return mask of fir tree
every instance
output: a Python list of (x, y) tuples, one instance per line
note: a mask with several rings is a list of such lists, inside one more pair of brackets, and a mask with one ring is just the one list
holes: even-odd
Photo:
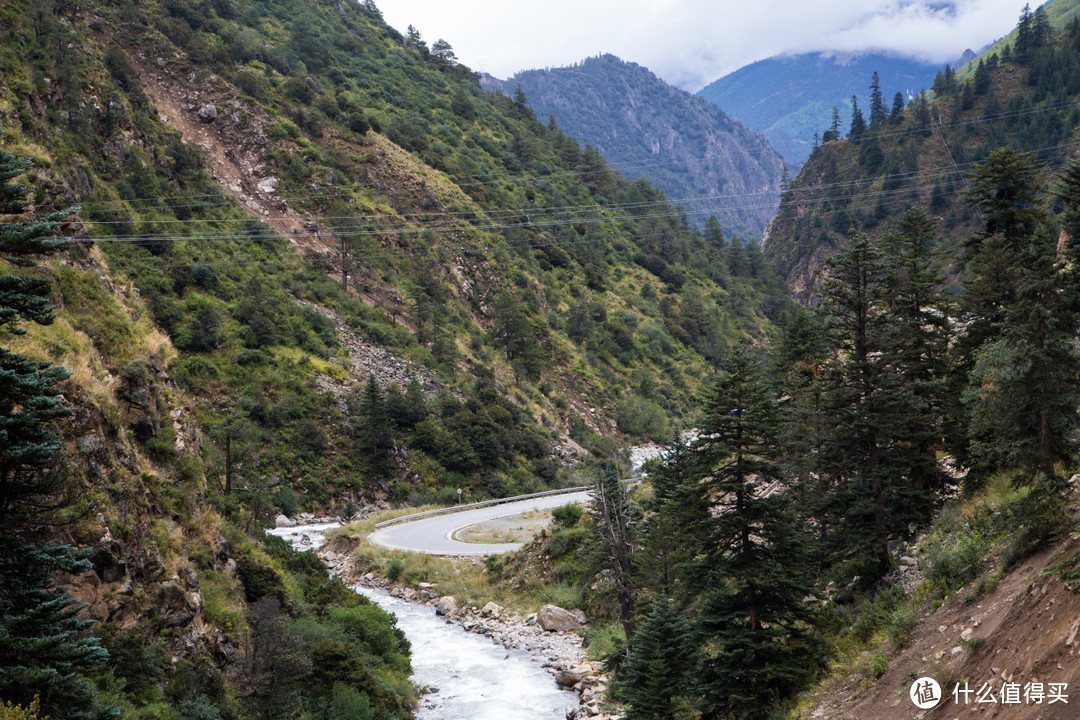
[(857, 103), (857, 97), (853, 95), (851, 100), (852, 108), (852, 117), (848, 135), (848, 139), (857, 140), (866, 132), (866, 123), (862, 112)]
[[(1070, 276), (1058, 261), (1056, 235), (1047, 226), (1039, 198), (1038, 168), (1033, 157), (1006, 148), (995, 152), (973, 173), (970, 199), (982, 208), (986, 230), (969, 244), (969, 272), (973, 277), (966, 285), (962, 303), (972, 319), (959, 347), (969, 353), (967, 360), (972, 384), (964, 398), (969, 414), (970, 455), (977, 478), (994, 471), (1010, 471), (1017, 483), (1032, 486), (1032, 511), (1039, 517), (1030, 523), (1052, 529), (1063, 520), (1063, 481), (1057, 475), (1058, 464), (1074, 459), (1074, 434), (1078, 421), (1076, 408), (1080, 395), (1076, 380), (1080, 366), (1073, 340), (1078, 314)], [(1071, 221), (1066, 200), (1066, 225)]]
[(905, 104), (903, 94), (898, 90), (894, 96), (891, 110), (889, 118), (891, 123), (899, 123), (903, 118), (903, 111)]
[(779, 407), (760, 365), (745, 348), (736, 350), (708, 397), (701, 438), (694, 446), (701, 478), (695, 483), (696, 508), (701, 512), (693, 526), (699, 547), (686, 579), (706, 598), (696, 621), (702, 642), (702, 662), (696, 687), (707, 715), (763, 716), (779, 695), (795, 690), (807, 677), (808, 663), (813, 662), (813, 642), (809, 623), (812, 617), (803, 600), (810, 588), (805, 536), (796, 523), (777, 460), (778, 453)]
[(77, 614), (85, 605), (76, 604), (63, 588), (56, 587), (50, 578), (60, 572), (79, 574), (91, 569), (91, 564), (70, 546), (25, 544), (12, 539), (0, 540), (0, 696), (26, 705), (39, 695), (43, 712), (56, 720), (88, 720), (109, 715), (98, 706), (94, 689), (79, 673), (104, 663), (108, 655), (97, 639), (83, 635), (94, 621), (78, 619)]
[(830, 352), (820, 374), (821, 398), (827, 435), (820, 443), (814, 474), (821, 484), (819, 522), (834, 530), (827, 549), (833, 562), (850, 564), (848, 569), (868, 580), (882, 576), (890, 568), (889, 539), (908, 530), (911, 522), (926, 517), (926, 507), (934, 504), (940, 481), (930, 463), (933, 457), (933, 431), (925, 427), (938, 424), (930, 414), (940, 383), (938, 364), (944, 347), (940, 331), (924, 328), (921, 323), (935, 317), (923, 304), (930, 291), (920, 246), (925, 243), (925, 221), (914, 221), (903, 244), (915, 246), (893, 261), (861, 231), (853, 229), (850, 244), (829, 262), (829, 278), (822, 287), (820, 312), (827, 331)]
[(381, 481), (388, 479), (392, 470), (392, 461), (390, 455), (393, 444), (384, 396), (373, 374), (371, 374), (364, 388), (361, 402), (360, 413), (362, 418), (361, 449), (366, 454), (368, 470), (373, 477)]
[(630, 707), (629, 717), (639, 720), (668, 720), (676, 717), (681, 706), (686, 705), (679, 698), (688, 688), (690, 677), (686, 669), (692, 666), (694, 650), (690, 626), (668, 597), (662, 596), (654, 602), (642, 621), (626, 661), (620, 670), (617, 687), (620, 696)]
[(976, 96), (981, 96), (986, 94), (990, 91), (992, 83), (992, 77), (989, 68), (984, 60), (980, 59), (974, 75), (974, 92)]
[(919, 208), (911, 208), (902, 216), (900, 230), (886, 233), (884, 243), (890, 264), (885, 283), (886, 308), (891, 319), (890, 360), (901, 396), (895, 410), (901, 415), (892, 424), (894, 432), (892, 458), (906, 476), (902, 493), (909, 497), (897, 497), (894, 525), (903, 525), (905, 520), (916, 524), (927, 521), (950, 481), (936, 462), (944, 429), (948, 397), (947, 379), (950, 375), (947, 352), (950, 338), (949, 309), (935, 289), (945, 284), (945, 278), (935, 269), (932, 255), (935, 221)]
[(885, 123), (888, 117), (880, 85), (880, 79), (878, 73), (875, 71), (872, 76), (872, 80), (870, 86), (870, 127), (875, 128)]
[[(60, 444), (59, 438), (51, 428), (52, 421), (69, 414), (70, 409), (63, 406), (58, 384), (70, 375), (64, 368), (33, 360), (0, 347), (0, 520), (8, 533), (17, 533), (25, 522), (42, 519), (43, 513), (62, 504), (60, 478), (47, 471)], [(51, 213), (42, 218), (25, 219), (31, 186), (11, 182), (31, 166), (28, 160), (0, 149), (0, 234), (0, 256), (16, 267), (31, 268), (36, 264), (35, 257), (57, 251), (67, 240), (55, 236), (56, 227), (74, 211)], [(26, 319), (44, 325), (53, 321), (50, 303), (51, 283), (45, 278), (23, 274), (0, 273), (0, 333), (23, 334), (27, 331), (18, 324)]]

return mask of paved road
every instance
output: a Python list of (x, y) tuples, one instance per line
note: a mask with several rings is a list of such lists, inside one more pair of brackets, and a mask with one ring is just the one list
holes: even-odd
[(461, 555), (482, 556), (517, 551), (524, 543), (483, 544), (462, 542), (452, 539), (452, 535), (460, 529), (496, 518), (515, 515), (535, 510), (544, 510), (569, 504), (587, 502), (589, 495), (587, 491), (538, 498), (443, 515), (393, 525), (371, 533), (367, 539), (374, 544), (389, 548), (439, 555)]

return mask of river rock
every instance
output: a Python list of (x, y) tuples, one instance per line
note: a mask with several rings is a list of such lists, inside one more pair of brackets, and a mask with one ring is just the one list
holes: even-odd
[(480, 614), (484, 617), (499, 618), (503, 608), (494, 602), (489, 602), (481, 609)]
[(584, 677), (584, 673), (576, 669), (572, 670), (561, 670), (555, 674), (555, 682), (564, 687), (572, 687), (580, 682)]
[(537, 615), (538, 622), (545, 631), (567, 631), (579, 629), (581, 624), (576, 617), (566, 610), (560, 607), (553, 605), (544, 605), (540, 610)]
[(444, 616), (453, 614), (458, 610), (458, 606), (456, 600), (453, 596), (442, 596), (437, 602), (435, 607), (437, 615)]
[(276, 527), (296, 527), (296, 522), (290, 518), (283, 514), (279, 514), (275, 519), (275, 523)]

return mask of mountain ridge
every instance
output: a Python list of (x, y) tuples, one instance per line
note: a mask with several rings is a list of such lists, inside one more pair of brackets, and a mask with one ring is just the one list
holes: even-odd
[(784, 172), (782, 158), (759, 136), (723, 112), (664, 82), (645, 67), (605, 54), (562, 68), (523, 71), (504, 81), (486, 75), (483, 86), (512, 96), (519, 86), (539, 118), (554, 117), (561, 130), (597, 148), (627, 178), (646, 177), (673, 201), (682, 204), (696, 224), (715, 214), (727, 232), (749, 239), (758, 239), (774, 210)]

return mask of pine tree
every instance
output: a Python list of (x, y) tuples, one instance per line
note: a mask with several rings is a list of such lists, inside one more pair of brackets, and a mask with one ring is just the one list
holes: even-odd
[(385, 482), (390, 476), (392, 469), (392, 461), (390, 455), (393, 444), (384, 396), (373, 374), (370, 374), (364, 389), (361, 404), (362, 429), (360, 439), (361, 450), (366, 454), (368, 471), (372, 477)]
[(51, 577), (58, 572), (78, 574), (91, 569), (91, 564), (67, 545), (33, 545), (7, 539), (0, 542), (0, 688), (0, 696), (26, 705), (39, 695), (43, 711), (56, 720), (87, 720), (104, 716), (91, 684), (78, 674), (104, 662), (108, 655), (96, 638), (83, 636), (93, 621), (79, 619), (76, 614), (85, 606), (76, 604), (63, 588), (54, 587)]
[[(926, 414), (933, 405), (931, 389), (939, 382), (930, 358), (943, 350), (943, 339), (923, 331), (920, 321), (933, 317), (920, 299), (931, 290), (910, 271), (925, 262), (915, 254), (891, 267), (889, 257), (862, 232), (854, 228), (849, 245), (829, 262), (829, 277), (822, 287), (820, 309), (831, 351), (819, 377), (826, 432), (816, 459), (821, 507), (819, 521), (833, 530), (827, 550), (833, 563), (849, 563), (848, 570), (869, 580), (880, 577), (890, 569), (889, 539), (908, 530), (911, 522), (926, 516), (925, 506), (933, 506), (940, 483), (930, 465), (933, 453), (925, 426), (936, 422)], [(920, 232), (913, 230), (914, 243), (926, 243)]]
[[(44, 512), (62, 505), (60, 477), (48, 471), (61, 440), (50, 427), (52, 422), (71, 413), (63, 404), (58, 384), (70, 375), (64, 368), (32, 360), (0, 346), (0, 521), (8, 533), (18, 533), (23, 523), (39, 519)], [(35, 256), (56, 252), (67, 240), (55, 236), (55, 229), (74, 211), (54, 212), (43, 217), (26, 219), (31, 186), (10, 181), (25, 173), (32, 164), (27, 160), (0, 149), (0, 234), (0, 255), (15, 267), (32, 268), (36, 264)], [(49, 298), (52, 284), (45, 278), (21, 274), (0, 273), (0, 333), (23, 334), (27, 331), (18, 324), (25, 319), (43, 325), (51, 323), (53, 318)]]
[(905, 104), (903, 94), (898, 90), (894, 96), (891, 110), (889, 118), (890, 122), (895, 123), (901, 122), (903, 118), (903, 111)]
[(890, 266), (885, 287), (886, 310), (891, 320), (890, 362), (898, 378), (897, 386), (902, 395), (896, 409), (900, 416), (893, 423), (892, 461), (903, 469), (906, 480), (900, 493), (909, 495), (896, 503), (894, 525), (903, 525), (906, 520), (917, 523), (927, 520), (950, 481), (937, 462), (947, 414), (949, 366), (947, 353), (950, 339), (949, 308), (935, 290), (946, 282), (942, 274), (934, 269), (933, 254), (935, 221), (919, 208), (911, 208), (902, 216), (900, 230), (885, 234), (884, 243)]
[[(960, 347), (969, 353), (971, 386), (964, 398), (968, 410), (972, 465), (977, 478), (994, 471), (1010, 471), (1016, 483), (1031, 486), (1028, 524), (1045, 528), (1030, 539), (1044, 539), (1064, 521), (1064, 482), (1057, 474), (1058, 465), (1075, 457), (1076, 406), (1080, 400), (1077, 379), (1080, 363), (1073, 341), (1078, 318), (1075, 283), (1057, 258), (1056, 234), (1048, 228), (1039, 198), (1038, 168), (1033, 157), (1005, 149), (994, 152), (972, 175), (971, 199), (982, 207), (986, 231), (969, 243), (971, 281), (966, 284), (962, 304), (972, 318)], [(1066, 199), (1066, 228), (1071, 223), (1070, 202)], [(1068, 168), (1058, 192), (1070, 182)]]
[(1034, 48), (1034, 44), (1032, 34), (1032, 15), (1030, 4), (1025, 4), (1022, 10), (1017, 26), (1017, 33), (1014, 45), (1013, 53), (1017, 61), (1022, 64), (1026, 63), (1029, 59)]
[(872, 80), (870, 86), (870, 127), (874, 128), (878, 127), (886, 122), (888, 117), (880, 85), (880, 79), (878, 73), (875, 71), (872, 76)]
[(992, 83), (992, 77), (989, 68), (984, 60), (980, 59), (974, 75), (974, 92), (976, 96), (981, 96), (986, 94), (990, 91)]
[(852, 108), (852, 115), (851, 124), (849, 129), (848, 138), (852, 140), (857, 140), (866, 132), (866, 123), (862, 112), (857, 103), (857, 97), (853, 95), (851, 100)]
[(664, 595), (653, 602), (649, 612), (644, 616), (626, 661), (619, 672), (617, 687), (618, 695), (629, 705), (629, 717), (638, 720), (669, 720), (677, 717), (680, 707), (687, 703), (678, 698), (687, 691), (690, 679), (687, 669), (693, 665), (694, 649), (690, 626), (672, 602)]
[(774, 393), (765, 381), (763, 369), (745, 348), (736, 349), (709, 396), (700, 439), (693, 445), (701, 476), (696, 485), (696, 505), (701, 512), (692, 528), (699, 544), (686, 579), (705, 599), (696, 622), (702, 642), (702, 661), (696, 688), (706, 715), (762, 716), (780, 695), (794, 690), (807, 679), (808, 664), (814, 661), (811, 615), (803, 601), (810, 588), (806, 539), (795, 520), (777, 461), (780, 413)]

